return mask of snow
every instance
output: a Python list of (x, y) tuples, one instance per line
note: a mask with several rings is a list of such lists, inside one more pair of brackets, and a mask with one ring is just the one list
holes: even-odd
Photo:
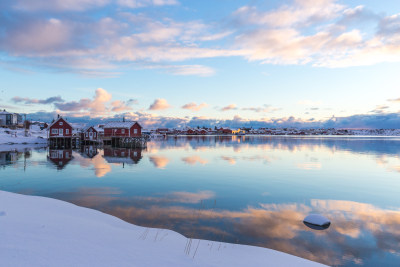
[(127, 122), (110, 122), (106, 124), (105, 124), (104, 128), (130, 128), (138, 122), (133, 121), (129, 121)]
[(0, 128), (0, 144), (46, 144), (47, 142), (47, 134), (46, 130), (40, 130), (39, 126), (33, 125), (32, 125), (30, 130), (27, 137), (26, 135), (25, 137), (25, 131), (26, 130), (22, 129), (13, 130), (5, 128)]
[(317, 214), (309, 214), (304, 220), (305, 223), (313, 224), (314, 225), (321, 226), (321, 227), (330, 225), (331, 222), (325, 217), (321, 215)]
[(21, 195), (0, 190), (0, 257), (2, 266), (324, 266), (317, 263), (270, 249), (248, 246), (193, 239), (189, 239), (175, 232), (168, 230), (141, 227), (127, 223), (115, 217), (93, 210), (76, 206), (66, 202), (40, 197)]

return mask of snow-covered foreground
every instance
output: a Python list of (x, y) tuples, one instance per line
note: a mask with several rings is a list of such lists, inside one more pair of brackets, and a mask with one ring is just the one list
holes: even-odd
[(173, 231), (141, 227), (127, 223), (115, 217), (93, 210), (76, 206), (66, 202), (40, 197), (22, 195), (0, 191), (0, 261), (2, 266), (323, 266), (320, 264), (270, 249), (201, 240), (191, 240)]
[(0, 144), (43, 144), (47, 143), (46, 132), (46, 130), (40, 130), (38, 126), (35, 125), (34, 124), (26, 137), (24, 129), (11, 130), (9, 129), (4, 128), (0, 128)]

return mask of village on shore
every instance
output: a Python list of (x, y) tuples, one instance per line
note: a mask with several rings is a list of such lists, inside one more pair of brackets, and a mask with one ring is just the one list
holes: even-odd
[[(31, 143), (33, 140), (40, 143), (47, 142), (51, 147), (62, 148), (78, 147), (80, 145), (96, 144), (117, 146), (122, 147), (146, 147), (147, 140), (154, 138), (173, 136), (244, 136), (267, 135), (290, 136), (386, 136), (400, 136), (400, 129), (361, 129), (309, 128), (305, 129), (280, 127), (281, 128), (272, 128), (262, 127), (258, 128), (248, 127), (240, 127), (234, 128), (213, 126), (215, 127), (200, 127), (168, 128), (162, 127), (150, 129), (144, 129), (140, 123), (135, 121), (128, 121), (123, 118), (119, 121), (104, 122), (104, 124), (92, 125), (86, 125), (78, 123), (72, 123), (60, 115), (51, 122), (47, 122), (23, 120), (22, 115), (15, 113), (11, 113), (4, 110), (0, 112), (0, 144), (10, 143)], [(15, 139), (20, 137), (20, 142)]]

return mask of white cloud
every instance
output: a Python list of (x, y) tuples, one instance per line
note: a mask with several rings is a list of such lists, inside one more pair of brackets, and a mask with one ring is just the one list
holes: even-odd
[(178, 5), (179, 3), (178, 1), (174, 0), (118, 0), (117, 3), (121, 6), (131, 8), (140, 8), (148, 6), (157, 6), (174, 5)]
[(69, 11), (67, 10), (76, 11), (82, 11), (91, 8), (103, 6), (109, 3), (111, 0), (50, 0), (52, 1), (44, 0), (15, 0), (14, 4), (14, 8), (29, 11), (47, 10), (60, 11)]

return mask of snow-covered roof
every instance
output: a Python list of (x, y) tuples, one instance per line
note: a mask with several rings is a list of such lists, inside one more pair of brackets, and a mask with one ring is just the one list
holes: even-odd
[(70, 126), (74, 129), (74, 128), (67, 120), (60, 116), (59, 118), (58, 118), (48, 126), (48, 130), (49, 129), (56, 123), (61, 119), (62, 119)]
[(0, 111), (0, 115), (12, 115), (17, 113), (12, 113), (5, 111)]
[[(124, 122), (110, 122), (106, 124), (105, 124), (104, 128), (128, 128), (128, 129), (130, 128), (137, 123), (136, 121), (128, 121)], [(138, 123), (139, 125), (140, 127), (140, 124)]]

